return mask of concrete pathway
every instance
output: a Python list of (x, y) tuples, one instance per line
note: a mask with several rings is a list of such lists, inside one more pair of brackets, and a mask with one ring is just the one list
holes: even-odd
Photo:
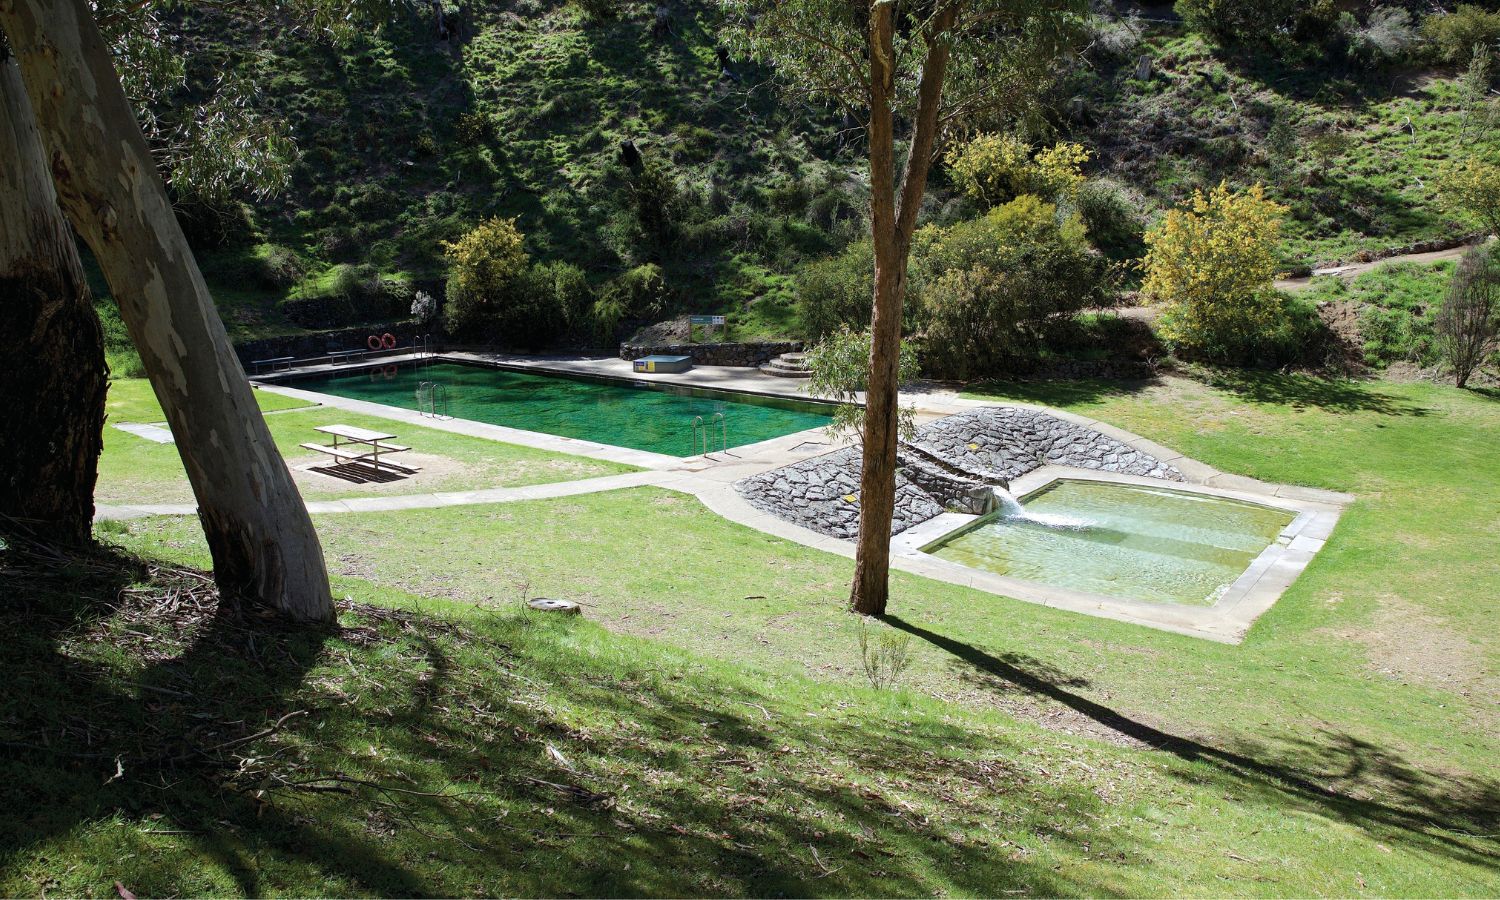
[(169, 444), (174, 443), (174, 438), (172, 433), (165, 423), (158, 424), (144, 423), (116, 422), (112, 423), (112, 427), (120, 431), (160, 444)]
[[(1171, 449), (1104, 422), (1063, 410), (1023, 403), (1003, 405), (1031, 409), (1099, 431), (1177, 468), (1188, 480), (1171, 486), (1280, 507), (1296, 513), (1296, 519), (1214, 606), (1202, 608), (1122, 600), (984, 572), (929, 556), (920, 548), (974, 518), (947, 513), (893, 538), (891, 565), (895, 569), (1020, 600), (1222, 642), (1239, 643), (1257, 616), (1270, 607), (1322, 547), (1352, 495), (1310, 488), (1272, 484), (1220, 471)], [(690, 494), (715, 513), (731, 521), (807, 547), (853, 559), (855, 544), (807, 529), (752, 507), (733, 486), (740, 479), (840, 448), (820, 430), (806, 431), (723, 452), (688, 458), (678, 458), (459, 419), (434, 419), (409, 410), (297, 389), (265, 379), (259, 389), (417, 426), (639, 466), (644, 471), (557, 483), (457, 492), (371, 496), (307, 502), (313, 514), (356, 513), (519, 502), (649, 486)], [(596, 357), (520, 357), (501, 354), (446, 353), (437, 358), (556, 372), (675, 383), (775, 396), (806, 397), (806, 382), (775, 378), (751, 368), (700, 367), (678, 375), (636, 375), (625, 360)], [(941, 385), (924, 384), (902, 393), (902, 402), (916, 406), (919, 421), (995, 404), (963, 398)], [(1154, 480), (1049, 465), (1018, 480), (1014, 487), (1022, 494), (1058, 477), (1155, 484)], [(197, 509), (192, 504), (98, 506), (96, 519), (124, 519), (158, 515), (193, 515)]]
[[(439, 492), (419, 494), (366, 496), (342, 499), (306, 501), (306, 508), (313, 514), (392, 511), (468, 505), (492, 504), (571, 496), (647, 485), (663, 480), (665, 475), (654, 470), (601, 477), (514, 487), (502, 487), (460, 492)], [(101, 504), (96, 507), (95, 520), (115, 520), (157, 516), (184, 516), (197, 514), (196, 504), (143, 504), (117, 505)]]

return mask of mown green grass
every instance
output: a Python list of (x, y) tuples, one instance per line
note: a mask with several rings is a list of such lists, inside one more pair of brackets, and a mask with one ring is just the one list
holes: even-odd
[[(329, 444), (330, 439), (313, 430), (317, 426), (344, 424), (397, 434), (413, 454), (443, 458), (432, 461), (417, 460), (411, 464), (433, 471), (381, 488), (380, 493), (419, 493), (519, 486), (617, 474), (635, 470), (625, 465), (497, 442), (316, 406), (303, 410), (306, 402), (259, 390), (254, 393), (263, 410), (278, 412), (265, 418), (278, 449), (300, 476), (303, 495), (311, 499), (330, 499), (370, 493), (370, 489), (322, 474), (302, 472), (308, 464), (329, 462), (323, 455), (301, 448), (302, 442)], [(105, 428), (96, 499), (104, 503), (189, 503), (193, 496), (175, 444), (160, 444), (111, 428)], [(145, 379), (117, 379), (111, 382), (107, 407), (110, 421), (161, 422), (164, 417)], [(437, 472), (434, 461), (445, 469)]]
[[(1001, 712), (959, 708), (925, 696), (769, 674), (609, 633), (585, 621), (467, 608), (365, 585), (361, 594), (381, 606), (345, 609), (339, 630), (286, 632), (193, 608), (190, 577), (109, 570), (27, 578), (14, 559), (0, 558), (28, 590), (1, 606), (14, 647), (0, 664), (12, 689), (0, 703), (13, 729), (0, 754), (0, 796), (15, 813), (0, 823), (0, 892), (102, 895), (118, 884), (142, 895), (818, 895), (1485, 894), (1494, 890), (1485, 841), (1424, 826), (1379, 801), (1336, 798), (1299, 775), (1187, 739), (1171, 752), (1131, 750), (1017, 723)], [(243, 741), (280, 721), (275, 734)], [(415, 617), (381, 608), (421, 609)]]
[[(106, 413), (109, 421), (152, 424), (164, 422), (166, 417), (151, 388), (148, 380), (144, 378), (115, 378), (110, 381), (106, 404)], [(299, 408), (312, 405), (309, 401), (254, 389), (254, 395), (261, 411), (273, 411)]]
[[(1500, 406), (1489, 396), (1424, 385), (1333, 382), (1278, 375), (1222, 379), (1216, 386), (1176, 379), (1145, 385), (1085, 382), (1000, 386), (985, 395), (1056, 404), (1112, 421), (1219, 467), (1271, 480), (1351, 491), (1358, 496), (1328, 546), (1239, 647), (1218, 644), (1035, 606), (901, 574), (893, 579), (893, 615), (882, 627), (912, 635), (908, 693), (884, 700), (863, 687), (854, 621), (843, 610), (850, 563), (725, 522), (689, 498), (651, 488), (554, 501), (317, 519), (339, 588), (357, 599), (389, 598), (397, 592), (459, 601), (444, 608), (474, 623), (525, 591), (580, 600), (588, 618), (649, 643), (590, 630), (586, 662), (568, 656), (572, 683), (628, 652), (648, 669), (683, 660), (693, 670), (671, 684), (720, 699), (760, 704), (774, 722), (809, 721), (777, 730), (771, 744), (803, 775), (812, 762), (788, 735), (819, 749), (810, 755), (835, 760), (847, 740), (903, 761), (882, 777), (920, 789), (923, 764), (979, 745), (1024, 761), (1060, 784), (1090, 786), (1066, 799), (990, 782), (990, 813), (942, 800), (964, 780), (940, 775), (933, 807), (917, 805), (907, 818), (944, 836), (892, 857), (847, 845), (831, 859), (805, 832), (791, 838), (784, 824), (736, 849), (770, 867), (770, 881), (656, 882), (659, 892), (988, 893), (1492, 894), (1498, 889), (1495, 810), (1498, 808), (1494, 559), (1500, 556)], [(204, 564), (207, 558), (191, 520), (134, 523), (120, 537), (128, 546)], [(652, 768), (663, 784), (679, 785), (684, 797), (713, 794), (728, 775), (693, 769), (687, 748)], [(796, 856), (795, 847), (811, 842), (836, 873), (787, 889), (777, 863)], [(1016, 799), (1045, 813), (1057, 829), (1022, 840), (1003, 804)], [(516, 668), (554, 691), (557, 704), (587, 718), (590, 704), (544, 667)], [(623, 726), (592, 718), (583, 731), (612, 757)], [(892, 734), (875, 726), (897, 715), (931, 744), (890, 743)], [(800, 804), (821, 822), (818, 804), (844, 789), (803, 787)], [(584, 869), (574, 874), (579, 893), (606, 892)], [(858, 880), (861, 866), (896, 874), (894, 882)], [(853, 718), (830, 731), (820, 730), (831, 708)], [(1038, 867), (1015, 881), (1002, 858)], [(679, 720), (673, 727), (681, 749), (698, 739)], [(834, 765), (835, 783), (867, 763)], [(131, 822), (100, 826), (105, 833), (133, 834)], [(611, 836), (610, 828), (566, 830)], [(871, 824), (845, 809), (843, 821)]]

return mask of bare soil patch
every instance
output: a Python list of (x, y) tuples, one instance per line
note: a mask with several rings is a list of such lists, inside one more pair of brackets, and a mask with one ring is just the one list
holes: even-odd
[[(1362, 627), (1341, 629), (1334, 633), (1337, 638), (1358, 644), (1365, 650), (1372, 670), (1394, 680), (1440, 688), (1468, 696), (1500, 696), (1500, 677), (1488, 666), (1484, 648), (1448, 627), (1443, 620), (1410, 601), (1394, 595), (1380, 596), (1372, 621)], [(1490, 720), (1500, 720), (1500, 711), (1492, 705), (1482, 713)]]

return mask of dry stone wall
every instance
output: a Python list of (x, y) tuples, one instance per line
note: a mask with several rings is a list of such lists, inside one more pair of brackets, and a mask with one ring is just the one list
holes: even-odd
[[(1033, 410), (1005, 407), (987, 407), (943, 418), (920, 428), (913, 442), (924, 452), (969, 475), (971, 485), (1004, 484), (1048, 463), (1184, 482), (1182, 473), (1152, 456), (1094, 430)], [(829, 536), (852, 540), (858, 533), (860, 458), (856, 450), (845, 449), (752, 476), (737, 483), (735, 488), (756, 508)], [(904, 450), (898, 470), (893, 535), (945, 512), (962, 492), (951, 477), (935, 478), (931, 462)]]

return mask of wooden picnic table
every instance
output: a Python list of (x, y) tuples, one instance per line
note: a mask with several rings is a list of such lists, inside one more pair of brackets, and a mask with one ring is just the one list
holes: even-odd
[[(315, 431), (329, 435), (333, 438), (333, 445), (302, 443), (301, 447), (327, 454), (343, 463), (370, 462), (378, 471), (381, 467), (380, 458), (382, 453), (388, 454), (408, 451), (412, 448), (386, 443), (395, 439), (395, 435), (347, 425), (334, 424), (314, 427)], [(351, 449), (350, 444), (369, 449)], [(344, 445), (340, 446), (340, 439), (344, 440)]]

